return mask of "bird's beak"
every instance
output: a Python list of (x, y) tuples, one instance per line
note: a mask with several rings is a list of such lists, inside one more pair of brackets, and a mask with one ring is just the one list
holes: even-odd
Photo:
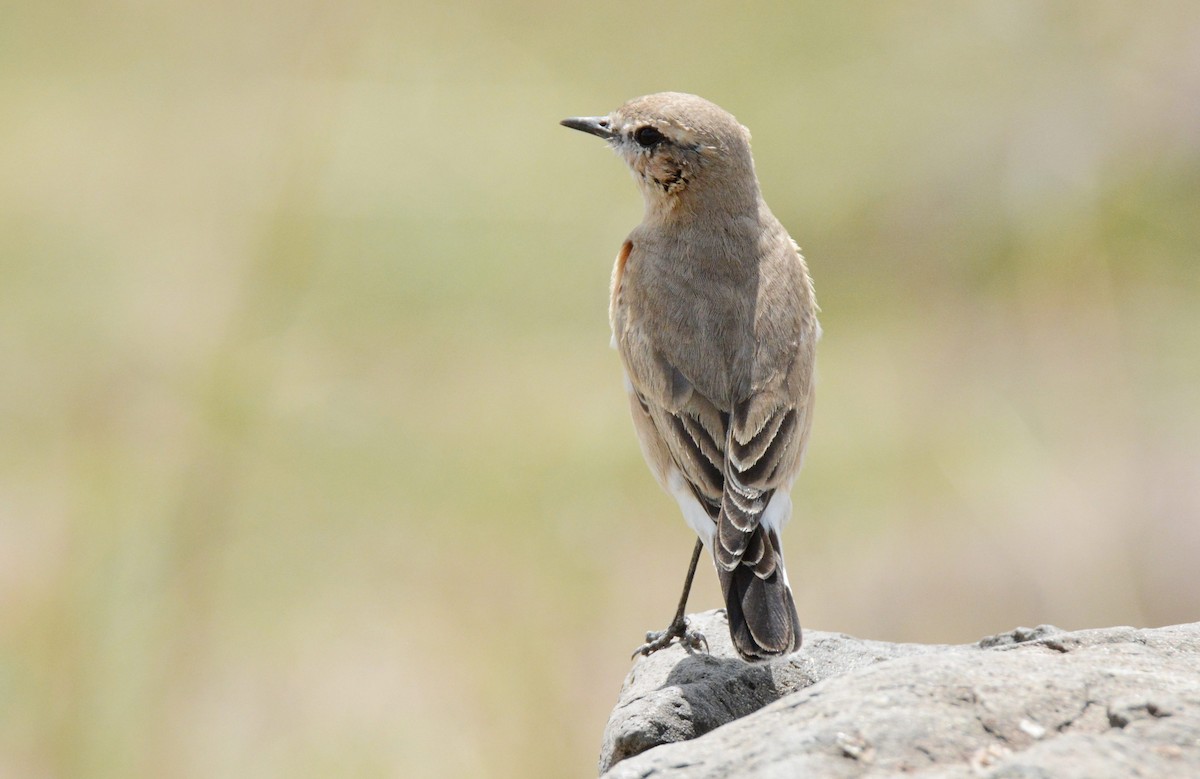
[(615, 136), (611, 128), (611, 123), (607, 115), (597, 117), (574, 117), (565, 119), (560, 122), (563, 126), (585, 132), (607, 140)]

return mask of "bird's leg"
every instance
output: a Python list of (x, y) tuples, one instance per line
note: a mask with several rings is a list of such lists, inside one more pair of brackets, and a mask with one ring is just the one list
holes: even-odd
[(682, 593), (674, 618), (666, 630), (647, 632), (646, 642), (633, 653), (634, 658), (640, 654), (646, 656), (669, 645), (673, 639), (678, 638), (684, 647), (694, 650), (703, 647), (707, 653), (708, 649), (707, 640), (699, 631), (688, 631), (685, 615), (686, 606), (695, 573), (703, 547), (703, 541), (697, 539), (686, 576)]

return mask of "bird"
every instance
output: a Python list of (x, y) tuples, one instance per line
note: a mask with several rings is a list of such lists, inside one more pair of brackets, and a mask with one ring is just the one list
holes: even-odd
[(602, 138), (627, 164), (644, 199), (643, 218), (619, 247), (611, 277), (609, 314), (613, 345), (620, 355), (634, 428), (645, 460), (658, 483), (677, 501), (685, 520), (697, 536), (677, 611), (665, 631), (651, 631), (632, 656), (649, 655), (677, 641), (690, 650), (708, 647), (706, 637), (688, 627), (685, 611), (701, 550), (708, 548), (721, 586), (732, 644), (741, 658), (754, 663), (799, 650), (802, 632), (783, 557), (781, 533), (792, 512), (790, 490), (801, 466), (812, 423), (816, 345), (821, 333), (812, 278), (799, 247), (763, 201), (750, 148), (750, 133), (729, 112), (698, 95), (663, 91), (632, 99), (608, 115), (567, 118), (560, 124)]

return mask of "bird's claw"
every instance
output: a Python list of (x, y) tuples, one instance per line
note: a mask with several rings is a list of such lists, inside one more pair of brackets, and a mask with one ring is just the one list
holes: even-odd
[(685, 621), (680, 621), (673, 624), (663, 631), (650, 631), (646, 633), (646, 642), (635, 650), (630, 658), (635, 658), (640, 655), (647, 656), (670, 645), (674, 639), (678, 639), (681, 646), (690, 651), (698, 651), (702, 648), (705, 653), (709, 653), (709, 647), (706, 637), (698, 631), (688, 629)]

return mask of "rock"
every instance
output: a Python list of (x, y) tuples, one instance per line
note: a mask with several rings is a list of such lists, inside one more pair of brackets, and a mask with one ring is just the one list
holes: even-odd
[(662, 744), (691, 740), (719, 726), (745, 716), (797, 690), (883, 660), (949, 649), (932, 645), (896, 644), (855, 639), (846, 635), (805, 631), (803, 651), (765, 663), (750, 664), (740, 659), (732, 646), (723, 609), (689, 616), (689, 626), (703, 633), (709, 642), (710, 653), (691, 652), (676, 644), (636, 662), (626, 679), (618, 701), (605, 730), (600, 765), (601, 774), (621, 760)]
[(691, 624), (707, 635), (712, 654), (692, 653), (674, 645), (634, 664), (605, 730), (600, 766), (605, 779), (653, 777), (869, 777), (902, 774), (924, 777), (1145, 777), (1200, 776), (1200, 623), (1155, 629), (1116, 628), (1067, 632), (1048, 626), (1016, 630), (963, 646), (892, 644), (809, 630), (799, 653), (755, 666), (736, 658), (721, 611), (690, 616)]

